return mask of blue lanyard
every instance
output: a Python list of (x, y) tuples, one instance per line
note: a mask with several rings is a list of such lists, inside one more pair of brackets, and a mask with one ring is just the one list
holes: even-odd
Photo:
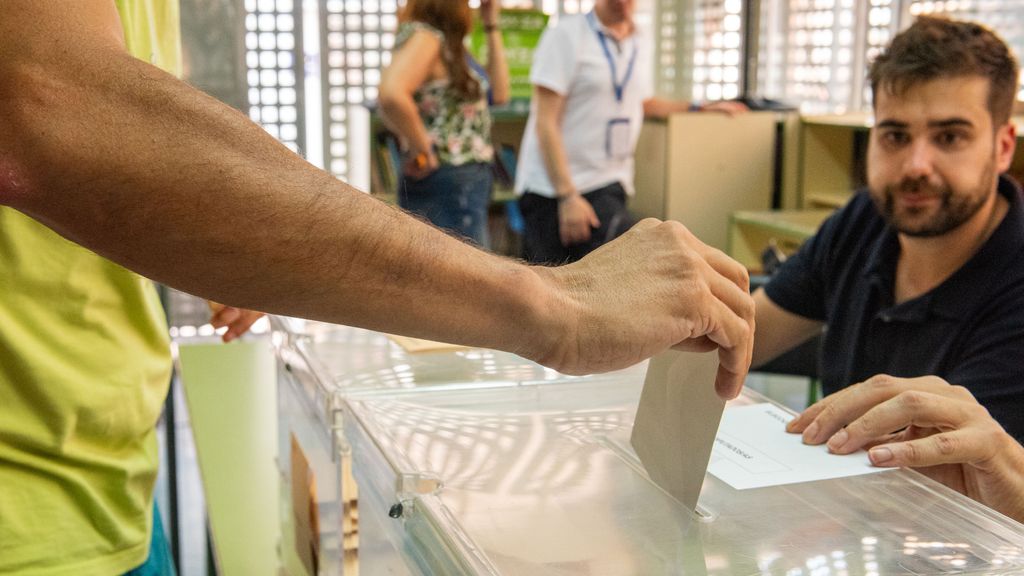
[(621, 82), (619, 82), (617, 73), (615, 60), (609, 48), (606, 36), (597, 23), (595, 13), (592, 11), (587, 14), (588, 21), (597, 35), (610, 68), (612, 84), (615, 94), (617, 102), (621, 103), (623, 99), (624, 89), (629, 82), (632, 76), (635, 62), (637, 57), (638, 49), (634, 42), (633, 50), (625, 74)]

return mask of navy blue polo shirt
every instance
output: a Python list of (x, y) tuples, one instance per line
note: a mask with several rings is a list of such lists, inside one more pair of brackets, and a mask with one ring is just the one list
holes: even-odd
[(823, 390), (827, 395), (878, 374), (906, 377), (934, 375), (969, 389), (1014, 438), (1024, 442), (1024, 208), (1019, 187), (1009, 178), (1000, 177), (997, 191), (1009, 201), (1008, 213), (979, 251), (947, 280), (922, 296), (894, 305), (895, 270), (900, 250), (896, 231), (880, 216), (867, 192), (862, 190), (791, 257), (765, 287), (767, 296), (785, 310), (826, 324), (821, 361)]

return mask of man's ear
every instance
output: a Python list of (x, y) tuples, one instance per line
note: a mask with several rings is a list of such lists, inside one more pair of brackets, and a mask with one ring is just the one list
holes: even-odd
[(996, 154), (996, 160), (999, 173), (1004, 173), (1009, 169), (1013, 161), (1016, 144), (1016, 124), (1011, 120), (1007, 120), (1007, 122), (997, 130), (995, 138)]

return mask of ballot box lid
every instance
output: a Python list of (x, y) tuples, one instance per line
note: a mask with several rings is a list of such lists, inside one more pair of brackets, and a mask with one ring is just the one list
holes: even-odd
[(320, 417), (330, 426), (334, 421), (332, 415), (338, 411), (344, 398), (357, 395), (395, 394), (424, 389), (441, 390), (471, 387), (490, 388), (557, 382), (585, 382), (598, 379), (620, 379), (627, 374), (643, 379), (646, 363), (642, 363), (611, 375), (568, 376), (511, 353), (481, 348), (443, 346), (439, 349), (411, 352), (384, 333), (346, 326), (274, 316), (272, 323), (274, 330), (273, 340), (279, 358), (294, 378)]
[[(707, 474), (697, 512), (685, 509), (649, 480), (628, 442), (643, 378), (628, 374), (618, 380), (408, 393), (401, 395), (346, 398), (344, 424), (360, 496), (359, 514), (383, 517), (384, 535), (361, 533), (361, 542), (385, 538), (415, 574), (588, 575), (788, 575), (995, 574), (1024, 573), (1024, 526), (910, 470), (895, 470), (859, 476), (739, 491)], [(746, 391), (735, 404), (766, 400)]]

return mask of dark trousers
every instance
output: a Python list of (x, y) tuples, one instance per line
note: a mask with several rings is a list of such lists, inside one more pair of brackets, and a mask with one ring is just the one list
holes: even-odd
[(526, 191), (518, 202), (524, 221), (524, 258), (531, 263), (546, 264), (562, 264), (578, 260), (600, 246), (624, 233), (636, 222), (626, 208), (626, 192), (622, 185), (618, 182), (586, 193), (581, 196), (592, 205), (601, 225), (592, 231), (590, 241), (568, 246), (562, 246), (559, 234), (558, 200)]

